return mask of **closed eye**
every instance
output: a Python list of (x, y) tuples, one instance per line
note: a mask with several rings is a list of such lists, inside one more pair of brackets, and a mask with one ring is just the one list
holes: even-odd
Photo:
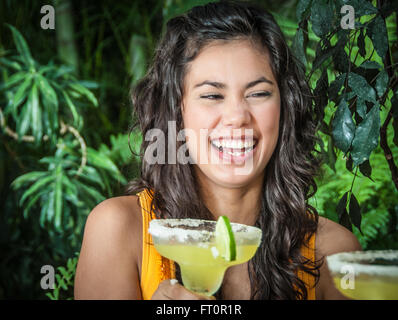
[(214, 100), (218, 100), (223, 99), (223, 96), (219, 94), (207, 94), (209, 95), (204, 95), (200, 96), (200, 98), (205, 99)]
[(271, 92), (267, 91), (262, 91), (264, 92), (256, 92), (252, 94), (249, 95), (249, 97), (266, 97), (271, 95)]

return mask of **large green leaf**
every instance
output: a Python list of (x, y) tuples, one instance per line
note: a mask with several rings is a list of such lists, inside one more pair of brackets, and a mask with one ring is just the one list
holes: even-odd
[(24, 38), (20, 32), (13, 26), (8, 24), (8, 27), (11, 29), (14, 41), (15, 44), (18, 52), (23, 60), (28, 66), (33, 67), (34, 65), (34, 61), (32, 57), (28, 46)]
[(48, 176), (40, 178), (40, 180), (37, 180), (30, 188), (26, 190), (19, 201), (20, 205), (23, 205), (24, 201), (29, 197), (43, 188), (49, 188), (49, 186), (50, 182), (54, 179), (52, 175), (48, 175)]
[(380, 57), (380, 58), (384, 59), (387, 51), (388, 49), (388, 36), (386, 27), (384, 19), (379, 15), (377, 15), (371, 22), (369, 25), (368, 32), (369, 30), (371, 40), (372, 40), (374, 48)]
[(352, 156), (354, 165), (358, 165), (369, 159), (371, 152), (376, 148), (378, 144), (380, 125), (380, 116), (379, 105), (376, 104), (367, 114), (363, 120), (358, 126), (355, 131), (355, 137), (352, 143), (352, 147), (351, 156)]
[(295, 55), (299, 60), (302, 64), (304, 68), (307, 64), (307, 60), (306, 58), (304, 46), (304, 38), (303, 29), (299, 28), (297, 31), (295, 36), (293, 40), (292, 49)]
[(16, 178), (11, 184), (12, 188), (15, 190), (16, 190), (22, 187), (22, 185), (26, 184), (26, 183), (34, 181), (39, 179), (48, 174), (48, 172), (46, 171), (33, 171), (35, 172), (30, 172)]
[(42, 113), (41, 109), (39, 105), (39, 100), (38, 91), (36, 83), (34, 83), (28, 99), (27, 103), (31, 105), (31, 109), (32, 115), (31, 113), (32, 127), (32, 132), (35, 139), (36, 144), (38, 145), (41, 143), (41, 139), (43, 134), (42, 125)]
[(308, 9), (310, 8), (310, 4), (312, 0), (299, 0), (296, 7), (296, 16), (298, 21), (300, 21), (305, 17), (309, 10)]
[(375, 91), (367, 82), (365, 78), (358, 74), (351, 72), (348, 75), (348, 84), (356, 95), (360, 97), (364, 100), (371, 102), (376, 102), (376, 95)]
[(352, 116), (346, 101), (342, 99), (335, 113), (334, 118), (332, 122), (333, 131), (332, 132), (334, 140), (334, 144), (341, 150), (346, 153), (349, 149), (355, 133), (355, 125), (352, 119)]
[(334, 12), (333, 11), (333, 2), (329, 2), (326, 0), (313, 0), (311, 6), (311, 15), (310, 20), (312, 24), (312, 29), (315, 34), (319, 37), (321, 37), (326, 34), (330, 31), (333, 25)]

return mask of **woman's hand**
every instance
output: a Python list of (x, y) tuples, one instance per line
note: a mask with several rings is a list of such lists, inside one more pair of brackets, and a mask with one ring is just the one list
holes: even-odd
[(158, 288), (153, 295), (151, 299), (154, 300), (213, 300), (216, 299), (212, 296), (210, 297), (197, 294), (187, 289), (179, 283), (173, 283), (175, 282), (169, 279), (168, 280), (164, 280), (159, 284)]

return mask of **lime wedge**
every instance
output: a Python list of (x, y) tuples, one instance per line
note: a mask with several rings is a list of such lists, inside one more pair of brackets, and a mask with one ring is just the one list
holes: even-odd
[(215, 230), (216, 246), (219, 253), (226, 261), (232, 261), (236, 260), (236, 244), (235, 239), (229, 219), (225, 216), (220, 216), (217, 221)]

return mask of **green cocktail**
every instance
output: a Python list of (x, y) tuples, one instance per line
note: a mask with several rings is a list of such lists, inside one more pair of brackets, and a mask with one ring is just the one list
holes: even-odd
[(398, 251), (390, 250), (381, 250), (377, 251), (360, 251), (339, 253), (327, 257), (327, 262), (329, 270), (333, 278), (336, 287), (341, 293), (350, 298), (361, 300), (398, 300)]
[(228, 261), (221, 256), (215, 238), (215, 230), (216, 222), (212, 221), (195, 219), (157, 219), (151, 221), (149, 231), (151, 234), (156, 249), (161, 255), (178, 263), (180, 267), (182, 280), (185, 287), (190, 290), (200, 294), (210, 296), (214, 294), (221, 286), (226, 269), (231, 266), (243, 263), (251, 259), (254, 255), (261, 241), (262, 233), (260, 229), (255, 227), (235, 223), (231, 223), (232, 230), (236, 241), (236, 259), (232, 261)]

